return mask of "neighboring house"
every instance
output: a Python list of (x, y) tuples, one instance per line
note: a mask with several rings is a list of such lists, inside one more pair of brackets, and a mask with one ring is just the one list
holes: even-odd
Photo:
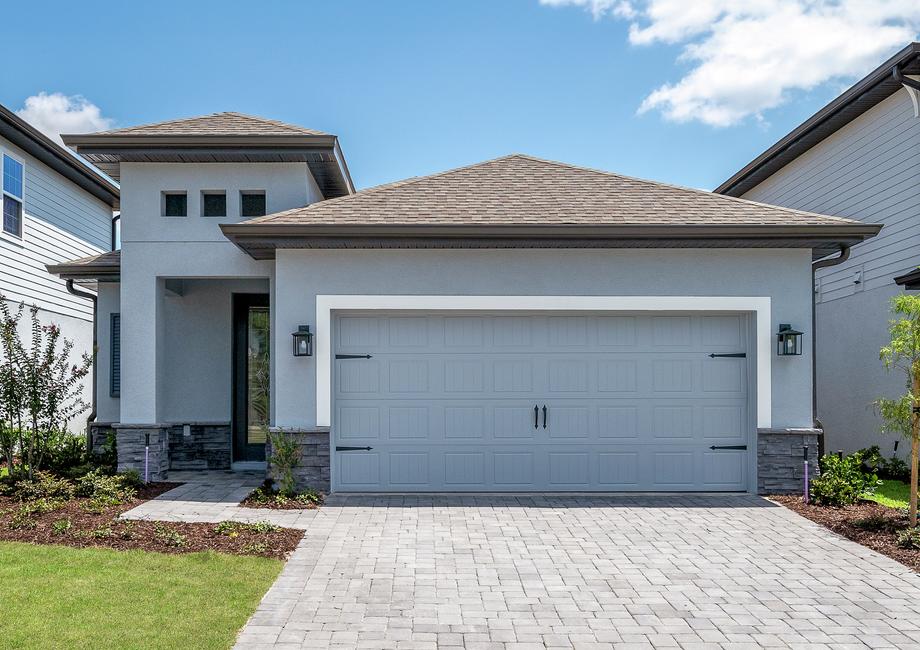
[[(113, 246), (113, 211), (118, 205), (119, 189), (116, 183), (34, 128), (4, 107), (0, 106), (0, 170), (3, 178), (1, 203), (3, 216), (0, 232), (0, 295), (5, 296), (14, 312), (19, 302), (38, 307), (41, 323), (60, 325), (62, 336), (75, 342), (72, 357), (75, 362), (82, 353), (93, 353), (93, 312), (92, 295), (71, 293), (65, 282), (47, 271), (46, 265), (110, 250)], [(82, 413), (69, 424), (73, 432), (85, 431), (88, 413)], [(88, 405), (92, 402), (92, 378), (84, 385), (84, 399)], [(25, 311), (20, 333), (28, 340), (29, 314)]]
[(745, 201), (517, 155), (355, 193), (336, 136), (233, 112), (66, 138), (66, 142), (122, 183), (122, 251), (52, 266), (62, 277), (99, 283), (100, 358), (98, 431), (117, 430), (119, 465), (138, 468), (157, 479), (178, 468), (257, 467), (266, 455), (266, 427), (291, 436), (303, 447), (302, 482), (337, 491), (768, 491), (800, 488), (804, 443), (816, 458), (816, 433), (812, 427), (810, 349), (797, 356), (778, 356), (777, 333), (784, 323), (811, 333), (811, 262), (877, 234), (879, 226)]
[(905, 391), (905, 379), (900, 372), (887, 372), (879, 359), (879, 349), (889, 341), (890, 299), (902, 291), (895, 279), (916, 269), (920, 261), (920, 122), (915, 90), (908, 91), (903, 83), (920, 85), (911, 78), (920, 73), (920, 44), (914, 42), (861, 80), (717, 188), (714, 192), (771, 204), (851, 218), (868, 223), (885, 224), (880, 235), (867, 244), (844, 252), (843, 263), (816, 271), (815, 288), (817, 331), (817, 416), (826, 433), (827, 449), (850, 451), (878, 443), (887, 455), (894, 449), (894, 436), (882, 437), (873, 404), (878, 397), (896, 397)]

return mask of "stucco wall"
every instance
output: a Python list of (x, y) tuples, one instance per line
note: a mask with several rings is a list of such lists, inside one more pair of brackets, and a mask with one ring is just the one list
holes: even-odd
[[(291, 333), (300, 324), (315, 325), (315, 295), (320, 294), (552, 295), (635, 295), (771, 297), (772, 301), (772, 332), (780, 322), (790, 323), (809, 334), (811, 293), (810, 250), (783, 250), (540, 250), (278, 250), (276, 259), (273, 311), (274, 379), (274, 426), (307, 427), (315, 426), (315, 359), (294, 358), (288, 351)], [(811, 427), (811, 353), (807, 345), (803, 357), (773, 359), (772, 418), (774, 427)]]
[(163, 399), (161, 419), (166, 422), (229, 422), (231, 418), (232, 338), (232, 293), (269, 293), (269, 280), (188, 280), (183, 283), (182, 295), (166, 295), (164, 299), (164, 325), (166, 340), (163, 373)]
[(120, 398), (111, 396), (111, 366), (112, 362), (111, 329), (111, 314), (120, 312), (120, 285), (116, 283), (99, 283), (97, 303), (98, 315), (98, 337), (99, 345), (97, 355), (97, 422), (106, 423), (116, 423), (120, 421)]
[[(164, 279), (171, 278), (259, 279), (265, 281), (273, 276), (273, 263), (254, 260), (227, 241), (220, 232), (219, 224), (240, 221), (238, 199), (240, 190), (265, 190), (267, 212), (273, 212), (303, 206), (320, 199), (321, 195), (305, 163), (197, 164), (167, 163), (126, 163), (121, 166), (122, 206), (122, 270), (121, 274), (122, 360), (121, 422), (147, 424), (170, 421), (175, 413), (189, 413), (177, 400), (175, 390), (168, 385), (171, 349), (184, 345), (169, 339), (166, 314), (174, 303), (164, 298)], [(227, 190), (228, 216), (224, 218), (200, 217), (200, 194), (201, 190)], [(187, 217), (161, 217), (161, 191), (187, 191), (189, 212)], [(222, 313), (213, 314), (215, 321), (225, 317)]]

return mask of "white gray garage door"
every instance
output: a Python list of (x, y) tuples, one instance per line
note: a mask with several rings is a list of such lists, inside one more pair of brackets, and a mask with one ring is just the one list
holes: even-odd
[(735, 314), (539, 314), (343, 313), (335, 319), (334, 406), (333, 438), (334, 488), (343, 491), (682, 491), (741, 490), (746, 489), (748, 429), (747, 374), (745, 317)]

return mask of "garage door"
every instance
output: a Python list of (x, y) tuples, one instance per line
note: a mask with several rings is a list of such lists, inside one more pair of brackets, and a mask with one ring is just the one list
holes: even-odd
[(748, 412), (747, 333), (742, 314), (691, 314), (345, 313), (335, 317), (333, 488), (342, 491), (726, 491), (746, 490)]

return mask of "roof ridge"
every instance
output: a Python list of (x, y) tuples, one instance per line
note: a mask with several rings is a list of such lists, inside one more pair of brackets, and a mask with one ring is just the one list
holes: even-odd
[(306, 132), (316, 132), (317, 130), (311, 129), (298, 125), (260, 116), (234, 111), (225, 111), (214, 115), (232, 115), (257, 121), (274, 126), (278, 126)]
[(322, 131), (259, 116), (233, 111), (219, 111), (205, 114), (174, 118), (95, 132), (91, 135), (117, 135), (121, 133), (142, 130), (147, 130), (158, 127), (165, 127), (204, 120), (211, 118), (229, 117), (240, 118), (257, 122), (261, 124), (291, 130), (306, 135), (330, 135)]

